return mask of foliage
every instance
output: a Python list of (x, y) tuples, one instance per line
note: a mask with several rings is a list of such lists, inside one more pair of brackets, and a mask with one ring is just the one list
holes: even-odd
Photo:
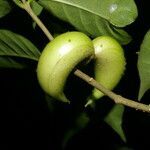
[[(102, 35), (107, 35), (111, 36), (120, 42), (120, 44), (130, 46), (131, 39), (131, 35), (125, 31), (126, 27), (130, 28), (130, 24), (135, 22), (138, 14), (137, 6), (133, 0), (90, 0), (47, 0), (41, 0), (35, 1), (31, 0), (30, 2), (34, 12), (43, 19), (46, 18), (46, 24), (48, 28), (53, 27), (53, 34), (61, 33), (70, 30), (78, 30), (84, 32), (92, 38)], [(22, 36), (26, 34), (16, 33), (12, 31), (6, 29), (0, 28), (0, 68), (8, 68), (23, 69), (28, 67), (28, 61), (37, 63), (41, 53), (38, 47), (32, 43), (36, 42), (33, 38), (27, 39), (29, 38)], [(75, 108), (71, 111), (66, 110), (66, 114), (64, 114), (64, 119), (65, 117), (71, 122), (67, 129), (65, 129), (66, 132), (61, 133), (62, 138), (60, 143), (62, 143), (64, 149), (71, 139), (80, 132), (84, 129), (88, 127), (92, 119), (91, 114), (84, 110), (83, 109), (83, 103), (78, 102), (80, 104), (75, 104)], [(140, 79), (140, 86), (139, 95), (138, 99), (141, 99), (144, 95), (150, 88), (150, 31), (148, 31), (145, 36), (140, 48), (138, 56), (138, 68)], [(96, 117), (105, 122), (118, 134), (123, 141), (127, 140), (125, 133), (122, 126), (123, 122), (124, 110), (125, 110), (124, 106), (115, 105), (110, 107), (104, 115), (100, 119), (100, 116)], [(2, 22), (4, 18), (11, 14), (11, 10), (18, 10), (17, 5), (14, 3), (7, 0), (0, 0), (0, 22)], [(48, 101), (52, 115), (58, 109), (59, 109), (62, 104), (55, 102), (52, 97), (50, 101)], [(97, 101), (92, 107), (86, 108), (94, 111), (98, 107)], [(35, 21), (33, 31), (37, 31), (38, 27), (36, 25)], [(77, 114), (78, 107), (82, 108)], [(30, 20), (31, 27), (33, 22)], [(47, 9), (50, 14), (46, 13)], [(88, 92), (84, 95), (88, 96)], [(102, 101), (106, 99), (105, 96)], [(138, 74), (134, 75), (138, 77)], [(62, 132), (64, 129), (62, 126)], [(43, 38), (37, 37), (41, 39)]]
[(141, 82), (139, 94), (139, 99), (141, 99), (144, 94), (150, 87), (150, 58), (149, 60), (150, 56), (150, 31), (148, 31), (144, 38), (143, 42), (141, 46), (141, 48), (139, 54), (138, 62), (138, 66)]
[[(64, 0), (52, 1), (42, 0), (38, 2), (40, 3), (40, 4), (51, 12), (56, 16), (70, 23), (74, 26), (79, 30), (86, 33), (91, 35), (92, 37), (96, 37), (100, 35), (108, 35), (112, 36), (122, 43), (122, 44), (126, 44), (130, 42), (131, 38), (126, 32), (119, 28), (117, 27), (122, 27), (127, 25), (134, 21), (137, 15), (137, 12), (136, 7), (133, 1), (122, 1), (120, 4), (120, 1), (115, 1), (115, 3), (112, 1), (97, 0), (91, 1), (90, 0), (86, 1), (86, 3), (83, 1), (77, 1), (73, 0), (73, 1)], [(121, 18), (126, 14), (125, 18), (129, 19), (125, 19)]]
[(19, 68), (20, 68), (22, 64), (16, 62), (13, 58), (13, 57), (17, 57), (29, 59), (36, 61), (38, 61), (39, 55), (40, 57), (40, 53), (39, 51), (30, 41), (23, 37), (10, 31), (4, 30), (0, 30), (0, 58), (1, 60), (0, 67), (7, 67), (14, 68), (12, 67)]
[(1, 0), (0, 3), (0, 18), (8, 14), (11, 10), (11, 6), (7, 0)]

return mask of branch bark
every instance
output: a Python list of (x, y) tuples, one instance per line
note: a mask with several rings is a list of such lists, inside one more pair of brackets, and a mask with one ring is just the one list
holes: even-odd
[(132, 100), (125, 98), (120, 95), (115, 94), (115, 93), (107, 89), (102, 85), (95, 80), (91, 77), (84, 73), (78, 69), (77, 68), (74, 72), (75, 75), (83, 80), (89, 84), (96, 88), (102, 92), (115, 102), (115, 103), (124, 105), (125, 106), (132, 107), (130, 108), (135, 108), (137, 110), (141, 110), (141, 111), (150, 113), (150, 105), (146, 105)]

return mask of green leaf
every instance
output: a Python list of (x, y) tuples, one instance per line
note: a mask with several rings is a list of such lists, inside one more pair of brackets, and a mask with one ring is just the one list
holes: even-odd
[(114, 25), (114, 26), (123, 27), (130, 24), (135, 21), (136, 18), (138, 14), (136, 5), (134, 1), (135, 0), (97, 0), (97, 4), (99, 2), (98, 8), (99, 10), (99, 14), (101, 13), (103, 18), (107, 19), (110, 23)]
[[(66, 6), (70, 7), (74, 7), (81, 10), (81, 11), (85, 11), (98, 16), (109, 21), (112, 24), (119, 27), (123, 27), (133, 22), (137, 16), (137, 8), (135, 3), (134, 0), (95, 0), (74, 0), (39, 0), (41, 4), (45, 4), (43, 5), (49, 4), (48, 8), (49, 7), (52, 7), (51, 4), (55, 6), (59, 5), (63, 5), (62, 7), (65, 9)], [(62, 13), (61, 16), (63, 15)], [(64, 5), (65, 7), (63, 7)]]
[(23, 64), (17, 62), (11, 58), (9, 57), (1, 57), (0, 55), (0, 68), (12, 68), (21, 69), (25, 67)]
[(126, 139), (126, 138), (122, 128), (122, 121), (123, 117), (124, 107), (123, 105), (115, 104), (115, 105), (108, 114), (105, 118), (106, 119), (104, 119), (106, 123), (112, 127), (112, 129), (114, 129), (117, 134), (118, 132), (118, 134), (125, 143)]
[(17, 58), (23, 58), (32, 60), (37, 61), (38, 61), (40, 54), (39, 50), (28, 40), (22, 36), (7, 30), (0, 30), (0, 63), (0, 67), (7, 67), (18, 68), (22, 67), (22, 64), (20, 64), (16, 61), (14, 60)]
[(6, 15), (11, 11), (11, 7), (8, 1), (6, 0), (0, 0), (0, 18)]
[[(96, 37), (102, 35), (107, 35), (112, 36), (116, 39), (122, 44), (126, 44), (130, 42), (131, 38), (125, 31), (118, 27), (126, 26), (127, 25), (134, 21), (137, 16), (137, 9), (135, 4), (133, 0), (120, 0), (109, 0), (111, 1), (105, 0), (92, 0), (94, 1), (88, 0), (81, 0), (83, 1), (77, 0), (39, 0), (39, 3), (45, 8), (52, 13), (57, 17), (72, 24), (77, 29), (90, 35), (93, 37)], [(110, 10), (111, 8), (111, 12), (110, 14)]]
[(31, 6), (34, 12), (37, 16), (40, 15), (43, 9), (44, 8), (35, 1), (33, 1), (32, 3), (31, 1)]
[(143, 42), (142, 42), (139, 54), (138, 61), (138, 67), (140, 78), (140, 88), (138, 98), (140, 100), (144, 94), (149, 88), (150, 90), (150, 29), (145, 36)]
[(73, 126), (70, 128), (68, 130), (65, 134), (63, 139), (62, 146), (64, 148), (65, 148), (69, 140), (76, 134), (81, 130), (88, 124), (90, 120), (86, 113), (83, 112), (79, 114), (76, 119)]

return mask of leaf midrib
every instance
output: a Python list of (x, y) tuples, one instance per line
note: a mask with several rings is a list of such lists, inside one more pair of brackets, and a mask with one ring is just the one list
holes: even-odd
[[(80, 6), (80, 5), (69, 2), (63, 1), (64, 0), (60, 1), (56, 0), (52, 0), (50, 1), (54, 2), (66, 5), (70, 6), (75, 7), (78, 9), (80, 9), (88, 12), (93, 14), (94, 15), (95, 15), (107, 20), (112, 24), (117, 27), (124, 27), (116, 24), (115, 24), (111, 21), (111, 17), (105, 17), (105, 16), (101, 14), (91, 10), (92, 9), (87, 9), (84, 7)], [(133, 12), (128, 9), (126, 9), (126, 11), (131, 12)]]
[(69, 2), (60, 1), (62, 2), (55, 0), (51, 0), (54, 2), (67, 5), (74, 7), (78, 8), (76, 9), (81, 9), (91, 13), (100, 17), (106, 19), (104, 16), (97, 13), (93, 11), (89, 10), (84, 7), (81, 6), (77, 4), (73, 4)]

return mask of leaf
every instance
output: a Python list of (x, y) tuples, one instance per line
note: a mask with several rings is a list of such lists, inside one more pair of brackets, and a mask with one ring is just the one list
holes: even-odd
[[(76, 8), (76, 10), (79, 9), (82, 11), (90, 12), (90, 13), (98, 16), (109, 21), (112, 24), (119, 27), (123, 27), (133, 22), (137, 16), (137, 8), (135, 3), (134, 0), (96, 0), (75, 0), (39, 0), (41, 4), (49, 4), (48, 8), (49, 7), (51, 7), (50, 4), (55, 5), (55, 6), (60, 5), (71, 6)], [(62, 13), (61, 16), (63, 15)]]
[(96, 0), (98, 1), (97, 4), (99, 1), (99, 9), (98, 7), (99, 11), (99, 15), (101, 13), (103, 17), (109, 21), (109, 22), (115, 26), (122, 27), (124, 27), (130, 24), (135, 21), (136, 18), (138, 14), (136, 5), (134, 1), (135, 0)]
[(23, 58), (32, 60), (37, 61), (38, 61), (40, 54), (39, 50), (28, 40), (22, 36), (7, 30), (0, 30), (0, 67), (13, 67), (18, 68), (23, 67), (21, 63), (20, 65), (16, 60), (15, 62), (15, 58)]
[[(133, 0), (124, 0), (126, 1), (120, 0), (109, 0), (111, 1), (105, 0), (92, 0), (94, 1), (88, 0), (81, 0), (83, 1), (75, 0), (39, 0), (39, 3), (45, 8), (52, 13), (57, 17), (72, 24), (77, 29), (90, 35), (93, 37), (96, 37), (102, 35), (107, 35), (112, 36), (116, 39), (122, 44), (126, 44), (130, 42), (131, 38), (125, 31), (118, 27), (126, 26), (127, 25), (134, 21), (137, 16), (137, 9), (135, 4)], [(110, 9), (109, 8), (113, 9), (113, 7), (117, 7), (114, 11), (110, 13)]]
[(123, 105), (115, 104), (115, 105), (111, 110), (107, 116), (106, 116), (104, 120), (105, 120), (105, 122), (113, 128), (118, 134), (125, 143), (126, 139), (126, 138), (122, 128), (122, 121), (123, 117), (124, 107)]
[(17, 62), (11, 58), (9, 57), (0, 57), (0, 68), (15, 68), (20, 69), (24, 68), (24, 65)]
[(68, 142), (75, 134), (81, 130), (88, 124), (90, 120), (86, 113), (83, 112), (79, 114), (76, 119), (73, 126), (70, 128), (68, 130), (65, 134), (63, 139), (62, 146), (64, 148), (65, 148)]
[(6, 0), (0, 0), (0, 18), (6, 15), (11, 11), (11, 7), (8, 1)]
[(35, 1), (34, 0), (31, 4), (31, 6), (34, 12), (37, 16), (40, 15), (43, 9), (44, 8)]
[(145, 36), (143, 42), (142, 42), (139, 54), (138, 61), (138, 68), (140, 79), (140, 88), (138, 98), (140, 100), (144, 94), (149, 88), (150, 90), (150, 29)]

